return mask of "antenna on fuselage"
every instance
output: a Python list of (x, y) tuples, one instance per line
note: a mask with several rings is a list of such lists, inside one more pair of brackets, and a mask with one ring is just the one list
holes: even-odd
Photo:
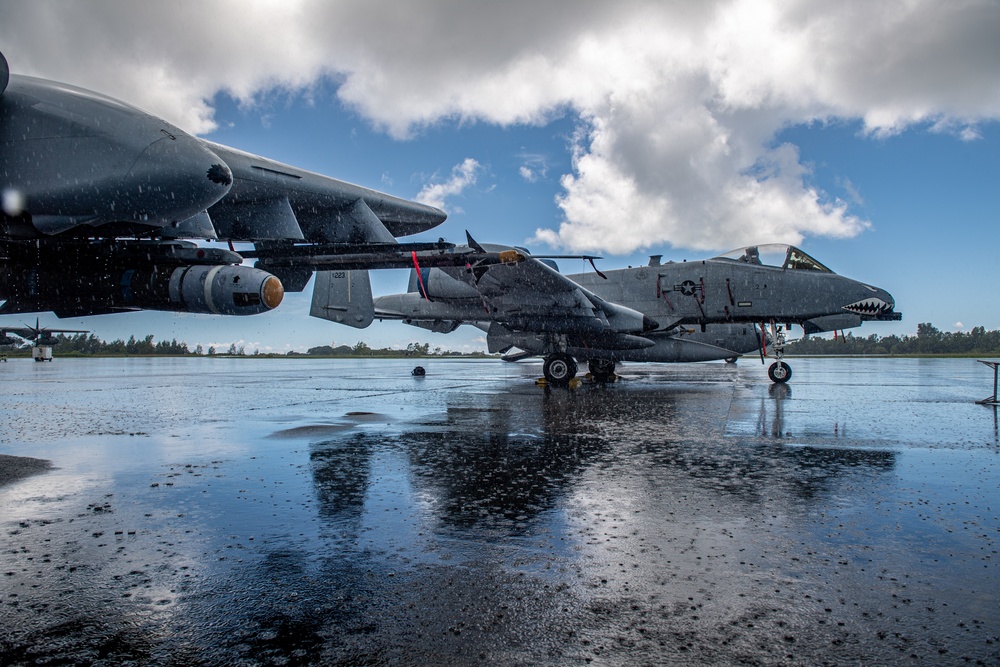
[(485, 249), (472, 237), (468, 230), (466, 230), (467, 240), (469, 247), (476, 251), (480, 253), (486, 253)]

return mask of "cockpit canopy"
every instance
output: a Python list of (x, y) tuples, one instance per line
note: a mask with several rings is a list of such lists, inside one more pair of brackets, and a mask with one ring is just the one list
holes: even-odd
[(828, 268), (798, 248), (790, 245), (780, 244), (765, 244), (737, 249), (726, 253), (715, 258), (725, 260), (767, 266), (777, 267), (788, 270), (816, 271), (826, 273), (835, 273)]

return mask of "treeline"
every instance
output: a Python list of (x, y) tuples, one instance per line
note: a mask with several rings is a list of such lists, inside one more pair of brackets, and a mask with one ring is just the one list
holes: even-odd
[[(373, 348), (361, 341), (352, 346), (319, 346), (311, 348), (305, 353), (292, 351), (282, 354), (261, 354), (258, 350), (248, 354), (244, 347), (232, 344), (226, 349), (197, 345), (192, 351), (185, 342), (175, 340), (154, 342), (154, 335), (148, 335), (140, 339), (132, 336), (127, 340), (117, 339), (107, 343), (93, 334), (57, 334), (55, 338), (59, 356), (179, 356), (183, 355), (200, 356), (293, 356), (366, 357), (491, 356), (481, 352), (457, 352), (436, 347), (432, 350), (429, 343), (410, 343), (405, 350), (390, 348)], [(851, 333), (835, 338), (808, 337), (789, 343), (786, 352), (795, 355), (923, 355), (1000, 356), (1000, 331), (988, 331), (983, 327), (976, 327), (967, 332), (942, 332), (929, 323), (920, 323), (915, 336), (903, 335), (857, 337)], [(30, 351), (31, 344), (26, 344), (20, 351), (26, 354)]]
[[(397, 357), (404, 356), (408, 357), (449, 356), (484, 357), (490, 356), (483, 352), (458, 352), (436, 347), (432, 350), (429, 343), (410, 343), (405, 350), (389, 348), (372, 348), (363, 342), (359, 342), (353, 346), (344, 345), (335, 347), (329, 346), (320, 346), (311, 348), (304, 354), (315, 356), (342, 357)], [(296, 355), (304, 353), (289, 352), (288, 355)]]
[(942, 332), (929, 323), (920, 323), (915, 336), (899, 336), (893, 335), (881, 337), (876, 334), (865, 337), (856, 337), (851, 333), (832, 339), (809, 337), (788, 344), (786, 352), (794, 355), (943, 355), (970, 356), (1000, 356), (1000, 331), (988, 331), (983, 327), (976, 327), (967, 332)]
[(54, 337), (60, 354), (75, 353), (81, 355), (187, 355), (192, 353), (185, 342), (179, 342), (175, 339), (168, 341), (161, 341), (154, 343), (154, 335), (148, 335), (140, 340), (132, 336), (127, 340), (118, 339), (108, 342), (103, 341), (93, 334), (78, 334), (74, 335), (58, 334)]
[[(320, 346), (311, 348), (305, 353), (290, 351), (285, 354), (261, 354), (258, 350), (249, 355), (244, 347), (233, 343), (225, 351), (210, 345), (207, 349), (198, 344), (192, 351), (185, 342), (175, 340), (154, 342), (154, 335), (148, 335), (141, 339), (132, 336), (127, 340), (117, 339), (107, 343), (93, 334), (82, 334), (68, 335), (59, 333), (53, 337), (59, 356), (205, 356), (223, 355), (227, 356), (285, 356), (374, 357), (429, 356), (488, 356), (481, 352), (466, 353), (447, 350), (437, 347), (431, 350), (429, 344), (410, 343), (405, 350), (386, 348), (372, 348), (362, 341), (352, 346)], [(29, 342), (17, 350), (27, 355), (31, 347)]]

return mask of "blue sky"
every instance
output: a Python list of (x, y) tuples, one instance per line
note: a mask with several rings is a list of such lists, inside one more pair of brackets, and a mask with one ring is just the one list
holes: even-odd
[[(605, 269), (644, 263), (651, 252), (675, 259), (706, 257), (751, 242), (793, 242), (839, 273), (886, 288), (895, 296), (902, 323), (868, 323), (854, 334), (913, 334), (920, 321), (945, 329), (1000, 328), (1000, 300), (994, 289), (1000, 218), (1000, 51), (987, 36), (1000, 25), (997, 3), (885, 3), (878, 12), (862, 1), (806, 9), (762, 0), (719, 1), (681, 10), (647, 2), (591, 3), (454, 7), (437, 1), (398, 6), (380, 24), (362, 2), (292, 3), (278, 15), (268, 3), (241, 3), (234, 23), (224, 1), (203, 8), (196, 2), (118, 47), (93, 38), (121, 23), (152, 26), (148, 8), (107, 0), (89, 6), (0, 2), (0, 46), (14, 71), (66, 81), (125, 99), (209, 139), (406, 198), (426, 197), (428, 186), (455, 184), (443, 203), (450, 219), (422, 238), (463, 241), (467, 229), (480, 241), (525, 245), (536, 252), (600, 252)], [(104, 339), (150, 334), (196, 344), (276, 351), (364, 341), (377, 346), (424, 342), (450, 349), (482, 348), (479, 331), (466, 327), (448, 337), (389, 322), (360, 331), (307, 317), (311, 288), (287, 298), (277, 312), (243, 319), (149, 312), (68, 320), (43, 317), (47, 324), (92, 330)], [(406, 271), (384, 271), (372, 280), (377, 295), (406, 289)], [(566, 272), (583, 270), (581, 261), (561, 262)], [(529, 27), (515, 19), (529, 10), (536, 19)], [(12, 325), (26, 318), (5, 317), (0, 325)]]

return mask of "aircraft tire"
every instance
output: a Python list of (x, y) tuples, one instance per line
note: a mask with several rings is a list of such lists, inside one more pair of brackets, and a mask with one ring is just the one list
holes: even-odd
[(546, 358), (543, 367), (543, 372), (546, 380), (549, 384), (557, 386), (566, 386), (575, 376), (577, 372), (577, 365), (575, 361), (571, 356), (563, 354), (556, 354)]
[(615, 375), (615, 361), (608, 359), (590, 359), (588, 362), (588, 368), (594, 381), (602, 383), (612, 381)]
[(771, 365), (768, 370), (768, 375), (772, 382), (779, 384), (787, 383), (791, 378), (792, 374), (792, 370), (789, 365), (782, 361), (778, 361)]

